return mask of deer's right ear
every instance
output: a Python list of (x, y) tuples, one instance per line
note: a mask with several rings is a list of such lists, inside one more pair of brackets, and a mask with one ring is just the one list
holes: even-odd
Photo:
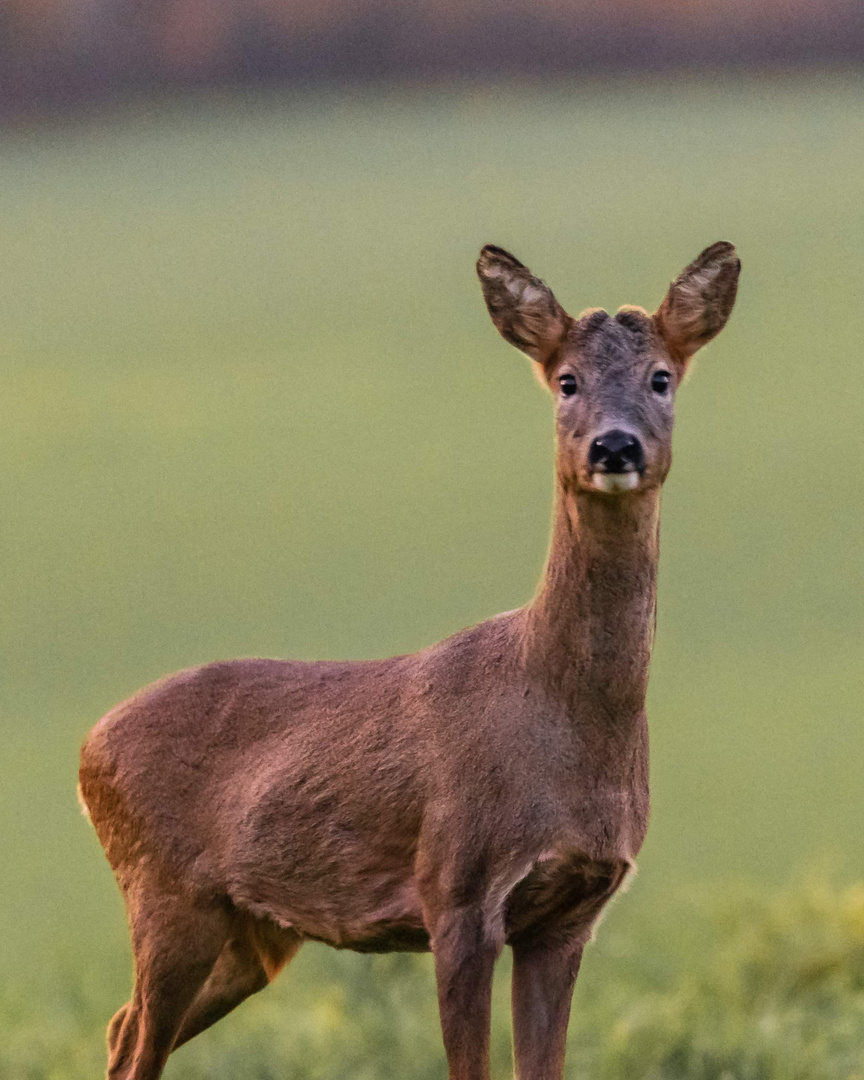
[(548, 360), (563, 338), (568, 326), (569, 318), (544, 282), (537, 278), (515, 257), (500, 247), (488, 245), (482, 249), (476, 266), (487, 307), (494, 324), (505, 339), (538, 363), (543, 364)]

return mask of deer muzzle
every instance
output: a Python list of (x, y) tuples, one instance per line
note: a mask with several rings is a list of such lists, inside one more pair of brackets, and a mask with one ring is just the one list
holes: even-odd
[(633, 490), (638, 486), (645, 467), (645, 454), (641, 441), (634, 434), (618, 429), (613, 429), (593, 439), (589, 449), (588, 461), (594, 487), (601, 491), (612, 494)]

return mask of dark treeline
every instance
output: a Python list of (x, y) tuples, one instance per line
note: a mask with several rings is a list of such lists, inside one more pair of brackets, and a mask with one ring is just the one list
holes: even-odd
[(596, 0), (405, 0), (0, 0), (0, 110), (8, 116), (38, 108), (172, 87), (329, 81), (396, 80), (576, 74), (608, 70), (660, 70), (672, 67), (767, 67), (800, 64), (857, 63), (864, 59), (864, 6), (857, 0), (738, 0), (611, 0), (604, 4)]

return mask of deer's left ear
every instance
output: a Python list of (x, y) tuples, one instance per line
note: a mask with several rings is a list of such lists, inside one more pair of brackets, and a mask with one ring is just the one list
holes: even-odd
[(734, 246), (727, 242), (718, 242), (706, 249), (673, 281), (665, 298), (654, 316), (655, 325), (673, 360), (683, 368), (698, 349), (716, 336), (727, 322), (735, 301), (741, 264)]
[(545, 364), (562, 340), (569, 325), (569, 318), (544, 282), (533, 276), (527, 267), (505, 250), (488, 244), (482, 250), (476, 266), (488, 310), (494, 324), (505, 339), (540, 364)]

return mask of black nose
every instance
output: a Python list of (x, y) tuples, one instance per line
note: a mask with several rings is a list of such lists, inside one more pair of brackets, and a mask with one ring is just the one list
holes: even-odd
[(594, 439), (589, 450), (589, 464), (592, 469), (610, 473), (618, 473), (632, 471), (642, 471), (644, 467), (644, 451), (641, 443), (635, 435), (617, 429), (613, 429)]

